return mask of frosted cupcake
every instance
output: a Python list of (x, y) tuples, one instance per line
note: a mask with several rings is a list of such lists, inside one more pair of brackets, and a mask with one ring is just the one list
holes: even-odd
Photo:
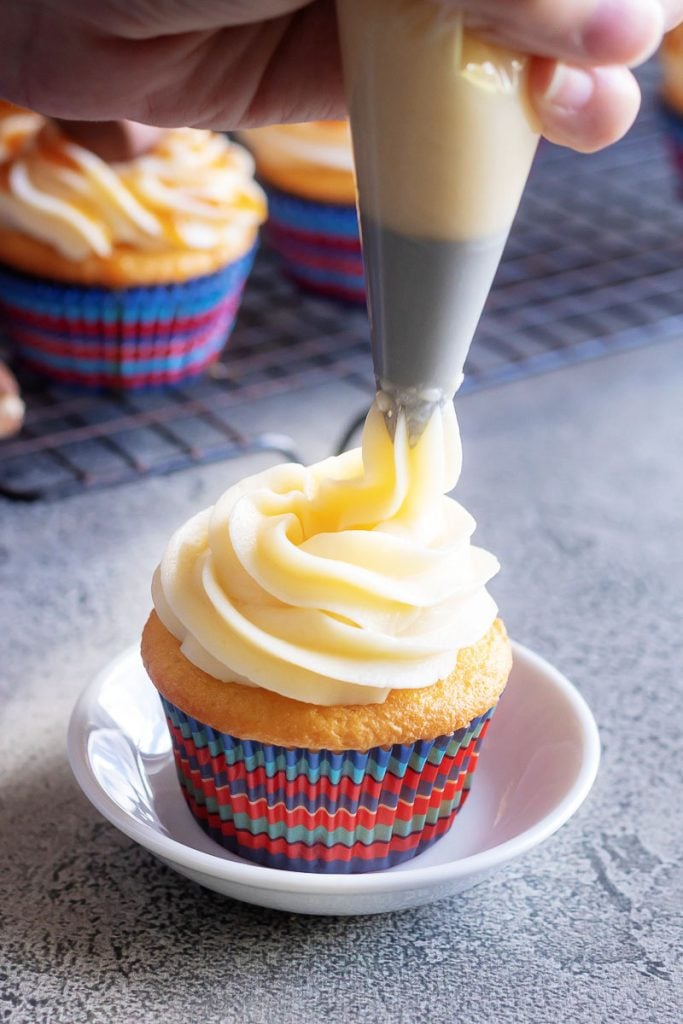
[(29, 143), (0, 166), (0, 307), (10, 338), (25, 361), (57, 380), (90, 387), (135, 388), (172, 383), (197, 375), (220, 354), (233, 324), (245, 280), (252, 262), (258, 227), (265, 216), (265, 198), (253, 179), (253, 162), (248, 153), (219, 134), (191, 129), (170, 130), (146, 155), (112, 165), (60, 132), (54, 124), (47, 124)]
[(663, 73), (660, 106), (673, 168), (676, 175), (679, 193), (683, 196), (683, 24), (667, 34), (664, 38), (660, 52), (660, 59)]
[(231, 487), (215, 505), (190, 519), (171, 539), (153, 582), (154, 610), (144, 630), (141, 655), (162, 700), (173, 744), (178, 774), (189, 808), (203, 829), (227, 849), (266, 866), (312, 872), (363, 872), (389, 867), (416, 856), (448, 831), (468, 794), (482, 741), (511, 667), (509, 643), (486, 584), (499, 567), (492, 555), (470, 544), (474, 519), (447, 494), (460, 474), (460, 446), (452, 405), (435, 412), (417, 445), (408, 444), (405, 420), (399, 418), (393, 443), (378, 407), (372, 406), (360, 448), (310, 467), (283, 464)]
[(268, 193), (269, 216), (266, 232), (271, 245), (280, 255), (286, 272), (304, 288), (354, 302), (364, 302), (365, 295), (362, 260), (355, 202), (355, 181), (350, 134), (348, 122), (336, 120), (265, 127), (242, 132), (240, 136), (254, 153), (258, 174)]

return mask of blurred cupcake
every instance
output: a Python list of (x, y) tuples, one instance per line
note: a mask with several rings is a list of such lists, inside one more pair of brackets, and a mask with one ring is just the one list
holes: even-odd
[(19, 387), (15, 377), (4, 364), (0, 361), (0, 440), (7, 438), (17, 433), (21, 428), (24, 418), (25, 406), (20, 394)]
[(240, 135), (255, 155), (257, 172), (266, 189), (269, 206), (269, 216), (266, 233), (271, 245), (280, 255), (287, 273), (304, 288), (354, 302), (364, 302), (365, 297), (362, 260), (355, 203), (355, 181), (349, 125), (347, 121), (319, 121), (310, 123), (273, 126), (244, 131)]
[(0, 99), (0, 164), (16, 157), (26, 148), (45, 123), (45, 119), (39, 115)]
[(662, 68), (661, 107), (665, 132), (680, 195), (683, 199), (683, 25), (680, 25), (665, 36), (660, 51), (660, 60)]
[(246, 277), (252, 263), (258, 227), (265, 217), (265, 198), (253, 179), (253, 164), (248, 152), (209, 130), (178, 129), (161, 134), (147, 153), (111, 164), (48, 122), (38, 134), (0, 165), (0, 306), (10, 338), (25, 361), (54, 379), (87, 387), (137, 388), (173, 383), (196, 375), (219, 356), (232, 327)]
[(172, 536), (153, 582), (154, 610), (143, 632), (142, 654), (149, 676), (161, 695), (172, 740), (178, 775), (187, 803), (201, 827), (228, 850), (269, 867), (311, 872), (364, 872), (390, 867), (419, 854), (447, 832), (469, 793), (482, 742), (511, 667), (510, 645), (485, 584), (499, 567), (493, 556), (469, 543), (475, 521), (447, 493), (459, 476), (460, 450), (452, 405), (435, 411), (418, 443), (409, 443), (404, 415), (399, 415), (393, 443), (377, 403), (366, 422), (362, 448), (313, 466), (281, 465), (231, 487), (215, 505), (192, 518)]

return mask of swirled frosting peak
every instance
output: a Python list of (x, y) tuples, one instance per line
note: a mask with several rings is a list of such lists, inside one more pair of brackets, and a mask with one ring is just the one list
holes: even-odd
[(322, 705), (382, 703), (391, 689), (429, 686), (453, 671), (458, 651), (483, 637), (495, 618), (496, 606), (484, 587), (499, 567), (493, 556), (469, 543), (475, 520), (447, 493), (457, 481), (461, 463), (460, 441), (452, 404), (437, 407), (417, 444), (409, 444), (405, 421), (400, 414), (393, 442), (377, 402), (367, 417), (361, 448), (310, 466), (282, 464), (234, 485), (211, 507), (191, 519), (172, 536), (152, 585), (156, 611), (167, 629), (180, 641), (186, 658), (216, 678), (260, 686), (295, 699)]
[(170, 130), (148, 153), (125, 162), (109, 164), (89, 150), (73, 142), (50, 123), (6, 167), (0, 181), (0, 222), (52, 247), (68, 260), (79, 261), (92, 255), (107, 259), (119, 245), (143, 252), (165, 252), (180, 249), (225, 249), (238, 256), (252, 245), (258, 225), (264, 220), (266, 207), (263, 193), (253, 180), (253, 159), (243, 148), (212, 132), (188, 128)]

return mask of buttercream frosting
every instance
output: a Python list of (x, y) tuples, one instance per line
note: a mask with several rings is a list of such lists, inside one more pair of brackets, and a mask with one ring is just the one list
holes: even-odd
[(332, 120), (268, 126), (242, 131), (238, 136), (254, 154), (258, 174), (269, 186), (310, 200), (355, 206), (356, 189), (351, 137), (348, 121)]
[(262, 155), (270, 160), (294, 161), (347, 172), (352, 175), (354, 169), (349, 121), (335, 120), (267, 126), (243, 131), (240, 135), (257, 155)]
[(398, 232), (428, 238), (463, 240), (502, 236), (503, 242), (518, 206), (538, 140), (538, 128), (526, 98), (527, 57), (481, 41), (463, 29), (460, 5), (426, 3), (420, 0), (341, 0), (337, 3), (347, 93), (350, 105), (361, 212)]
[(447, 492), (455, 485), (461, 469), (461, 448), (453, 404), (437, 406), (418, 443), (410, 445), (404, 415), (399, 413), (393, 443), (377, 401), (367, 417), (361, 447), (311, 466), (281, 464), (231, 487), (214, 505), (189, 520), (172, 536), (153, 582), (153, 601), (161, 621), (178, 640), (187, 659), (216, 678), (259, 686), (298, 700), (324, 705), (380, 703), (392, 689), (429, 686), (452, 672), (459, 649), (479, 641), (495, 620), (496, 606), (484, 585), (499, 569), (495, 557), (469, 543), (476, 522)]
[(243, 148), (214, 132), (185, 128), (169, 131), (150, 152), (125, 163), (111, 164), (62, 135), (54, 125), (46, 125), (29, 146), (5, 166), (0, 185), (0, 222), (53, 247), (68, 260), (78, 261), (92, 255), (108, 258), (118, 245), (151, 252), (184, 249), (228, 248), (238, 254), (252, 243), (256, 228), (265, 218), (265, 198), (253, 178), (253, 159)]
[(44, 117), (4, 101), (0, 101), (0, 164), (17, 156), (44, 125)]

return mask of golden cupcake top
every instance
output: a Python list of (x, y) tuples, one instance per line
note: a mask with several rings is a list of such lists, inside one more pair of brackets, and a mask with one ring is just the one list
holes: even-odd
[(355, 204), (355, 179), (352, 146), (348, 120), (331, 120), (270, 126), (242, 131), (239, 136), (254, 154), (258, 174), (267, 183), (281, 190), (311, 200), (348, 205)]
[(437, 407), (416, 445), (409, 442), (405, 418), (400, 414), (393, 441), (377, 403), (371, 407), (361, 448), (310, 466), (282, 464), (232, 486), (216, 503), (181, 526), (170, 540), (153, 583), (153, 599), (158, 618), (179, 643), (184, 658), (216, 680), (259, 687), (291, 699), (324, 706), (382, 704), (391, 691), (429, 687), (453, 672), (459, 651), (481, 640), (496, 618), (496, 606), (485, 586), (498, 569), (496, 558), (469, 542), (476, 522), (448, 493), (459, 477), (462, 456), (453, 405)]
[(220, 253), (222, 262), (239, 256), (252, 246), (258, 226), (265, 219), (266, 207), (263, 193), (253, 179), (253, 159), (243, 148), (214, 132), (187, 128), (175, 129), (164, 134), (149, 151), (129, 161), (110, 164), (60, 131), (56, 125), (48, 123), (0, 167), (0, 227), (48, 247), (65, 262), (110, 261), (119, 254), (134, 253), (161, 255), (188, 252)]
[(448, 676), (431, 686), (415, 689), (393, 689), (384, 702), (370, 705), (323, 705), (289, 699), (270, 690), (217, 680), (190, 663), (182, 654), (178, 640), (167, 631), (156, 613), (152, 612), (144, 629), (141, 645), (143, 663), (156, 688), (172, 703), (189, 715), (219, 731), (277, 746), (332, 750), (366, 749), (398, 743), (412, 743), (425, 737), (442, 736), (464, 727), (496, 704), (507, 681), (511, 667), (511, 649), (503, 623), (498, 618), (480, 640), (458, 652), (454, 668)]

